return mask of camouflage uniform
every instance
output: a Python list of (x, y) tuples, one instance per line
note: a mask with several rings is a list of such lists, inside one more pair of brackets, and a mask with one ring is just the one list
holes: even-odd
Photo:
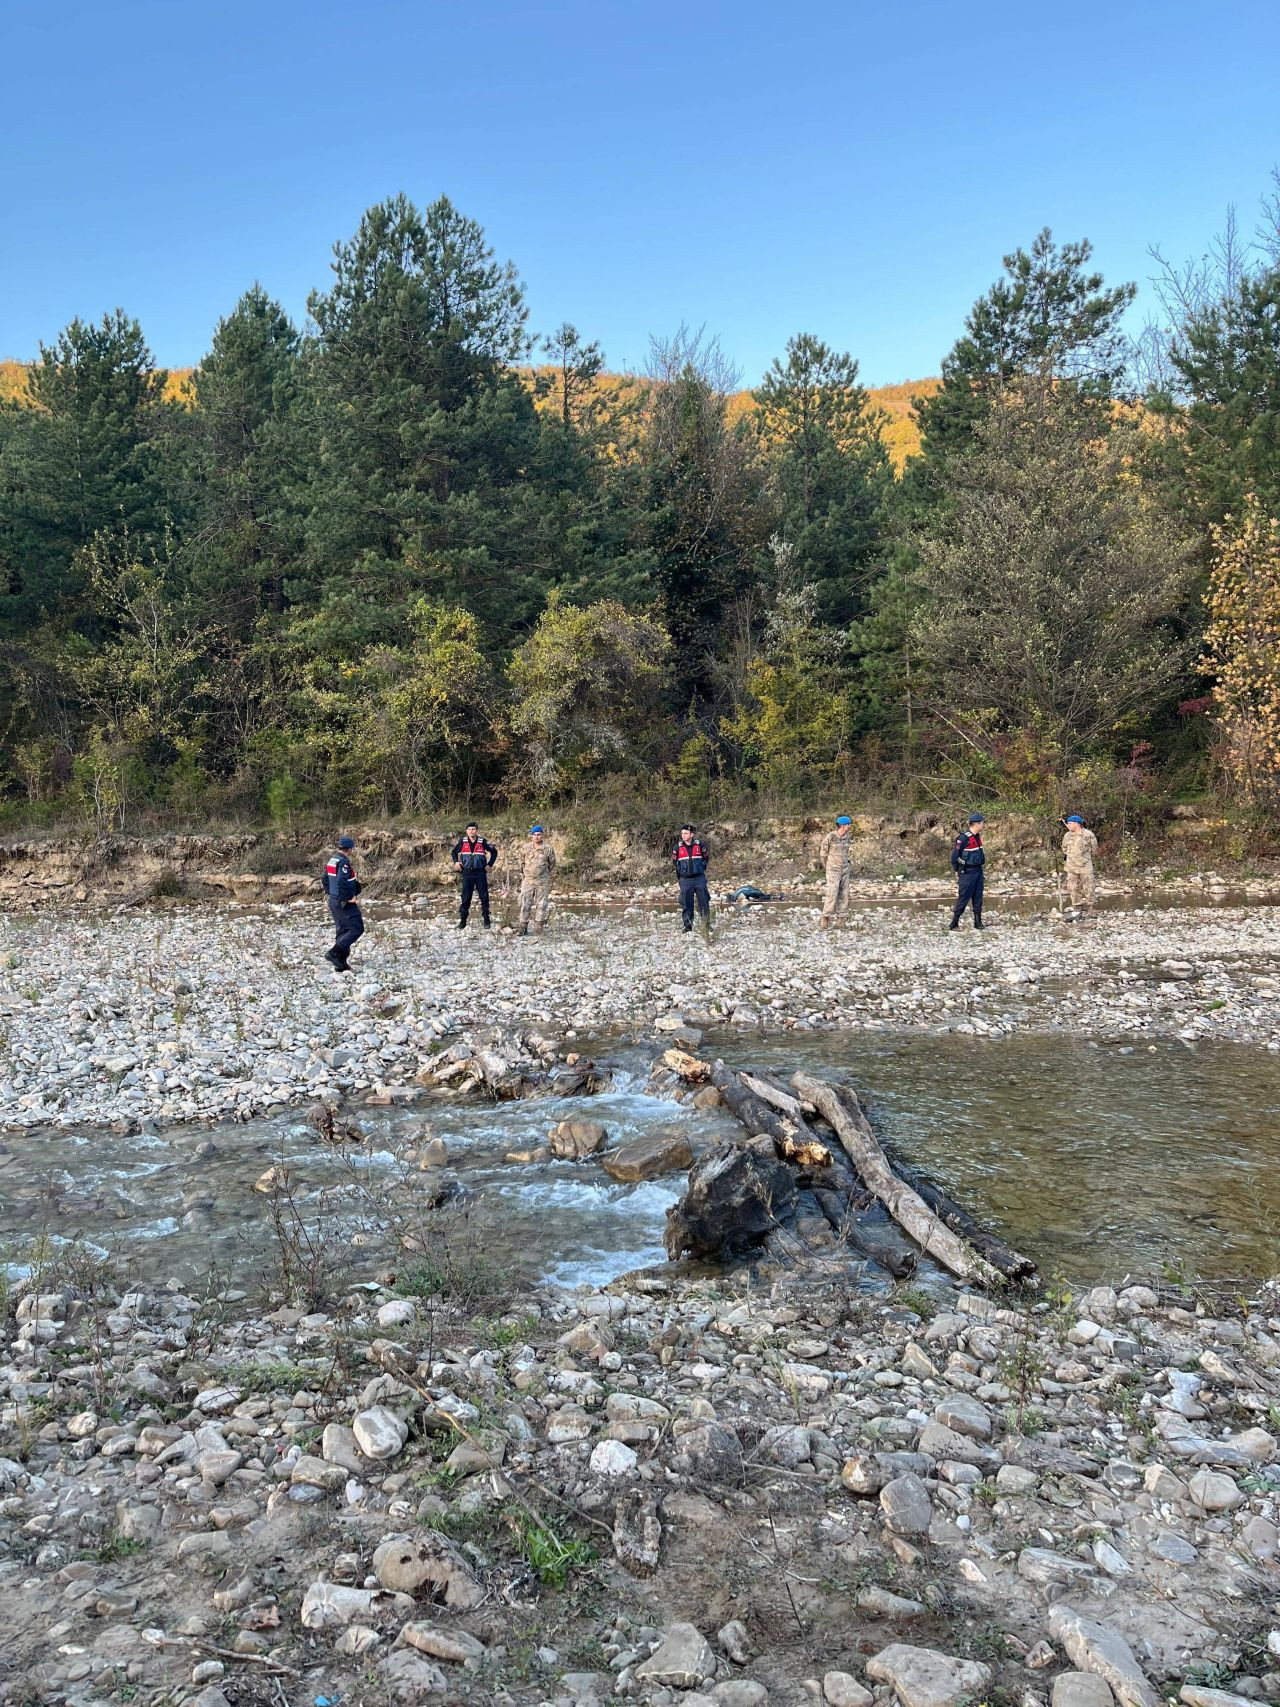
[(519, 923), (522, 933), (531, 926), (536, 933), (541, 931), (548, 916), (551, 878), (556, 866), (556, 854), (546, 841), (538, 844), (531, 841), (526, 847), (523, 854), (519, 903)]
[(820, 847), (820, 858), (825, 868), (825, 885), (822, 915), (822, 920), (827, 923), (844, 911), (848, 903), (850, 872), (850, 838), (832, 830), (824, 837)]
[(1093, 906), (1096, 896), (1093, 862), (1098, 846), (1095, 833), (1087, 829), (1067, 830), (1063, 837), (1062, 850), (1065, 857), (1068, 902), (1073, 906)]

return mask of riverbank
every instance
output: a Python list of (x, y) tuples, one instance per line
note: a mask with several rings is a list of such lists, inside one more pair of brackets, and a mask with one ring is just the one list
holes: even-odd
[(1179, 1694), (1188, 1707), (1234, 1707), (1280, 1699), (1280, 1636), (1276, 1614), (1280, 1312), (1274, 1288), (1244, 1298), (1124, 1283), (1031, 1307), (943, 1289), (872, 1299), (795, 1279), (633, 1277), (602, 1291), (467, 1294), (422, 1262), (385, 1270), (382, 1284), (291, 1307), (161, 1286), (142, 1290), (80, 1253), (48, 1268), (10, 1303), (0, 1381), (1, 1701), (199, 1703), (199, 1707), (316, 1701), (595, 1705), (618, 1698), (656, 1706), (960, 1707), (973, 1700), (1059, 1707), (1149, 1707)]
[(743, 1034), (913, 1028), (992, 1038), (1042, 1032), (1120, 1041), (1223, 1039), (1280, 1050), (1280, 910), (1269, 906), (1156, 905), (1073, 923), (1058, 914), (1047, 895), (1004, 896), (997, 887), (988, 905), (989, 930), (947, 933), (943, 894), (902, 905), (857, 907), (844, 927), (820, 934), (813, 908), (799, 904), (722, 911), (711, 941), (684, 934), (667, 895), (617, 909), (557, 907), (547, 935), (521, 939), (507, 929), (457, 931), (451, 911), (375, 905), (345, 981), (325, 966), (326, 916), (313, 902), (263, 909), (176, 903), (160, 908), (6, 916), (0, 923), (0, 1126), (13, 1128), (245, 1118), (327, 1096), (405, 1098), (444, 1046), (493, 1044), (540, 1060), (594, 1038), (726, 1025)]

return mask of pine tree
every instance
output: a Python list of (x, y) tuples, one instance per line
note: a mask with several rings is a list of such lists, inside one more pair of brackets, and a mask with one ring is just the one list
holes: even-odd
[(792, 548), (797, 580), (816, 587), (816, 620), (843, 628), (864, 610), (867, 581), (880, 547), (895, 480), (880, 432), (883, 416), (868, 406), (867, 392), (858, 381), (858, 363), (807, 334), (789, 340), (785, 360), (775, 359), (754, 396), (758, 407), (755, 425), (767, 458), (778, 516), (778, 532)]
[(513, 370), (529, 351), (522, 289), (513, 267), (496, 263), (479, 226), (442, 198), (420, 213), (403, 195), (367, 211), (353, 239), (335, 247), (332, 288), (309, 299), (316, 330), (307, 365), (316, 449), (307, 535), (316, 615), (308, 643), (344, 653), (368, 640), (396, 638), (407, 602), (420, 595), (473, 610), (492, 642), (517, 632), (540, 608), (545, 589), (544, 567), (528, 553), (530, 493), (521, 486), (536, 453), (539, 429), (529, 385)]
[(1119, 321), (1137, 292), (1132, 282), (1107, 288), (1101, 273), (1087, 270), (1093, 249), (1087, 240), (1057, 245), (1047, 227), (1037, 235), (1029, 251), (1020, 248), (1002, 258), (1005, 275), (971, 308), (964, 332), (942, 364), (943, 385), (934, 396), (913, 401), (921, 429), (923, 458), (908, 467), (915, 492), (926, 494), (946, 457), (970, 447), (975, 431), (994, 406), (1018, 403), (1031, 410), (1044, 409), (1055, 394), (1068, 389), (1083, 400), (1105, 402), (1114, 395), (1127, 362), (1127, 346)]

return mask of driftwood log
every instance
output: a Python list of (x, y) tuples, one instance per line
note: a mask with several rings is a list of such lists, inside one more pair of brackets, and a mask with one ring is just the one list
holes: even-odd
[(1001, 1279), (993, 1265), (940, 1219), (920, 1196), (893, 1172), (854, 1093), (846, 1087), (837, 1087), (800, 1071), (793, 1076), (792, 1083), (799, 1096), (813, 1105), (835, 1132), (864, 1184), (875, 1194), (895, 1221), (923, 1251), (960, 1280), (988, 1285)]
[[(982, 1227), (941, 1189), (893, 1162), (880, 1145), (853, 1089), (798, 1071), (787, 1087), (764, 1073), (734, 1072), (718, 1059), (712, 1066), (674, 1048), (663, 1055), (662, 1065), (687, 1083), (710, 1082), (746, 1132), (743, 1141), (718, 1145), (693, 1165), (683, 1197), (669, 1212), (665, 1241), (670, 1258), (735, 1256), (754, 1247), (787, 1266), (802, 1263), (838, 1270), (841, 1250), (854, 1252), (899, 1280), (914, 1271), (916, 1256), (901, 1235), (962, 1281), (988, 1286), (1002, 1279), (1030, 1280), (1036, 1265)], [(883, 1205), (893, 1225), (871, 1239), (857, 1217), (876, 1199)], [(808, 1123), (815, 1115), (839, 1142), (834, 1147)]]
[(975, 1221), (971, 1215), (937, 1186), (894, 1157), (892, 1163), (895, 1173), (914, 1189), (919, 1197), (947, 1227), (964, 1239), (1002, 1275), (1008, 1280), (1024, 1284), (1034, 1283), (1038, 1276), (1037, 1264)]

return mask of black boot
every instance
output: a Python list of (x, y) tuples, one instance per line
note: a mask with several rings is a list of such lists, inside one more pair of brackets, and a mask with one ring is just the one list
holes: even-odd
[(950, 921), (949, 928), (950, 931), (957, 931), (959, 927), (959, 915), (953, 915)]
[(336, 947), (332, 947), (325, 953), (324, 958), (332, 964), (335, 968), (339, 968), (341, 964), (341, 958)]

